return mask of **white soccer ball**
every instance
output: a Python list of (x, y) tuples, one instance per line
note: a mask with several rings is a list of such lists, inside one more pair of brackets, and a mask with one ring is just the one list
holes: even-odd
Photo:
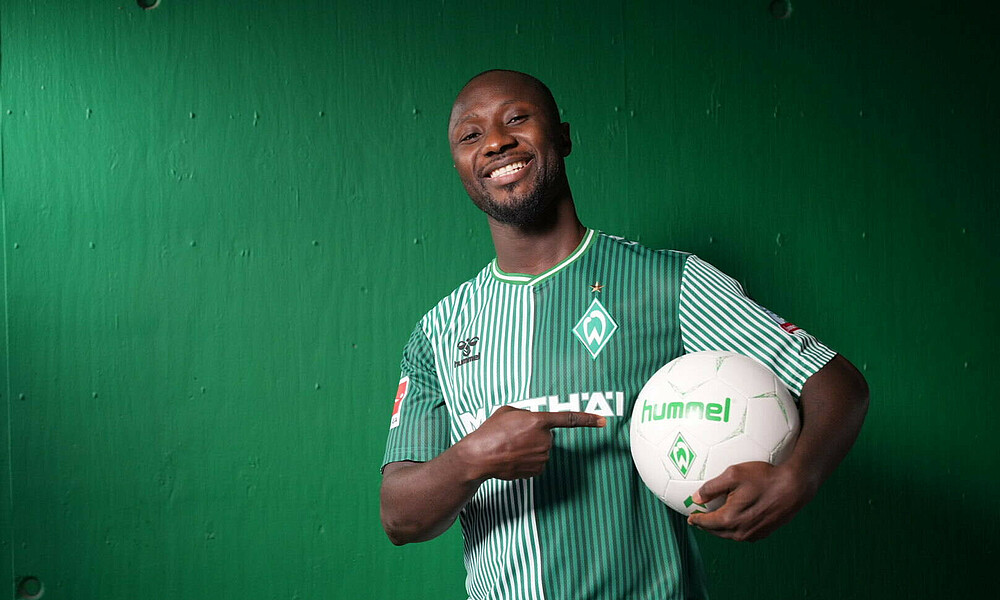
[(643, 387), (634, 406), (631, 421), (631, 450), (636, 467), (644, 483), (669, 507), (683, 514), (715, 510), (725, 502), (725, 496), (719, 497), (704, 505), (695, 504), (691, 496), (706, 481), (720, 475), (729, 465), (753, 461), (763, 461), (777, 465), (789, 456), (798, 434), (800, 422), (797, 406), (785, 384), (768, 368), (753, 358), (730, 352), (704, 351), (682, 355), (658, 370)]

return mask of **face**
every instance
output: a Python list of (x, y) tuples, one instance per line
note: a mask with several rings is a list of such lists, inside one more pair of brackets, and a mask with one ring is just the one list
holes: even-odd
[(528, 80), (513, 73), (491, 72), (474, 79), (460, 93), (453, 107), (449, 128), (449, 139), (454, 163), (465, 188), (474, 203), (497, 222), (520, 226), (530, 225), (540, 219), (568, 189), (563, 158), (571, 151), (568, 124), (559, 123), (555, 108), (543, 93)]

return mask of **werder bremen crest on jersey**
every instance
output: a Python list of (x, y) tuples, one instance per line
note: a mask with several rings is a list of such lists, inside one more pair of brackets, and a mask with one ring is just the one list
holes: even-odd
[(599, 355), (617, 329), (618, 325), (607, 310), (599, 300), (595, 297), (572, 331), (584, 345), (594, 360)]

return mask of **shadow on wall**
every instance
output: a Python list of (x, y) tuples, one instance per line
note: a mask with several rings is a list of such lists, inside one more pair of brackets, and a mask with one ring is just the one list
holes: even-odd
[[(936, 474), (922, 468), (917, 458), (902, 466), (862, 461), (858, 447), (795, 520), (767, 539), (753, 544), (739, 544), (698, 533), (712, 595), (718, 598), (809, 598), (828, 599), (859, 598), (984, 598), (995, 594), (995, 585), (987, 575), (995, 562), (998, 521), (995, 506), (988, 506), (986, 500), (948, 491), (947, 473)], [(833, 572), (829, 565), (844, 565)]]

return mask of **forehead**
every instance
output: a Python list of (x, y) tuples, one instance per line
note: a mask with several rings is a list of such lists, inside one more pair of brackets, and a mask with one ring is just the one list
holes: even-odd
[(453, 105), (449, 125), (450, 129), (460, 121), (513, 103), (528, 103), (545, 108), (548, 102), (545, 94), (529, 81), (515, 74), (497, 73), (489, 73), (471, 81), (461, 90)]

